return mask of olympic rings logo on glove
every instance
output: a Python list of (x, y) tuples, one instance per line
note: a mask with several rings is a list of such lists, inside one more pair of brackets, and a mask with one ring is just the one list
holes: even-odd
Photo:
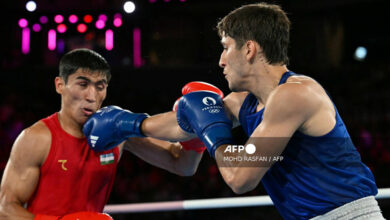
[(209, 113), (214, 114), (218, 113), (221, 111), (218, 109), (211, 109), (210, 108)]

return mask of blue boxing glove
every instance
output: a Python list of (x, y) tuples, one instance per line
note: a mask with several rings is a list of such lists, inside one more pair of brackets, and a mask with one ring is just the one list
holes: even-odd
[(83, 133), (87, 138), (89, 146), (95, 151), (103, 151), (111, 149), (115, 147), (125, 140), (130, 137), (145, 137), (141, 131), (141, 123), (149, 116), (144, 113), (133, 113), (127, 110), (125, 110), (117, 106), (108, 106), (102, 108), (92, 115), (87, 121), (84, 125), (83, 129)]
[(185, 95), (180, 99), (177, 110), (177, 120), (180, 127), (184, 130), (191, 133), (196, 133), (206, 146), (211, 156), (214, 158), (216, 149), (223, 144), (233, 144), (233, 139), (231, 131), (232, 127), (232, 122), (228, 118), (225, 112), (222, 99), (219, 95), (213, 92), (205, 91), (199, 91), (197, 92), (193, 92)]

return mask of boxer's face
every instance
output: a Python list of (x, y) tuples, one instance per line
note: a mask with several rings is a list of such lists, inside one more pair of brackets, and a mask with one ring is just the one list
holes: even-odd
[(243, 90), (242, 85), (246, 75), (246, 65), (245, 51), (243, 47), (241, 49), (237, 49), (235, 40), (228, 36), (223, 36), (221, 39), (221, 43), (223, 47), (223, 51), (220, 57), (219, 66), (223, 68), (223, 73), (225, 76), (225, 78), (228, 82), (229, 87), (231, 91), (236, 92)]
[(56, 78), (56, 88), (57, 92), (61, 94), (62, 98), (62, 111), (67, 115), (65, 116), (71, 117), (75, 121), (80, 124), (84, 124), (88, 117), (101, 108), (102, 103), (106, 97), (107, 87), (107, 80), (105, 75), (100, 72), (96, 71), (92, 71), (84, 69), (78, 69), (77, 71), (69, 76), (66, 84), (63, 79), (59, 77)]

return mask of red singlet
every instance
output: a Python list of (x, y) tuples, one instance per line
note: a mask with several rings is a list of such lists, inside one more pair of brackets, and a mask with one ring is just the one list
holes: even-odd
[(58, 216), (73, 212), (84, 211), (89, 211), (102, 212), (103, 208), (107, 201), (114, 181), (119, 155), (119, 151), (118, 146), (111, 150), (100, 152), (94, 152), (88, 146), (86, 138), (77, 138), (65, 132), (61, 127), (58, 118), (56, 113), (42, 120), (50, 130), (52, 138), (51, 148), (47, 158), (40, 169), (40, 178), (35, 192), (28, 202), (28, 210), (35, 214), (57, 215)]

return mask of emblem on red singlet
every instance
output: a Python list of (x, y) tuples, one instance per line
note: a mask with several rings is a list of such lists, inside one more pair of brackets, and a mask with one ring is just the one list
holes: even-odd
[(105, 165), (114, 163), (114, 154), (112, 153), (108, 153), (110, 154), (104, 154), (100, 155), (100, 163), (101, 165)]
[(65, 164), (67, 161), (68, 160), (58, 160), (59, 163), (61, 163), (61, 168), (66, 171), (67, 171), (67, 167), (66, 169)]

